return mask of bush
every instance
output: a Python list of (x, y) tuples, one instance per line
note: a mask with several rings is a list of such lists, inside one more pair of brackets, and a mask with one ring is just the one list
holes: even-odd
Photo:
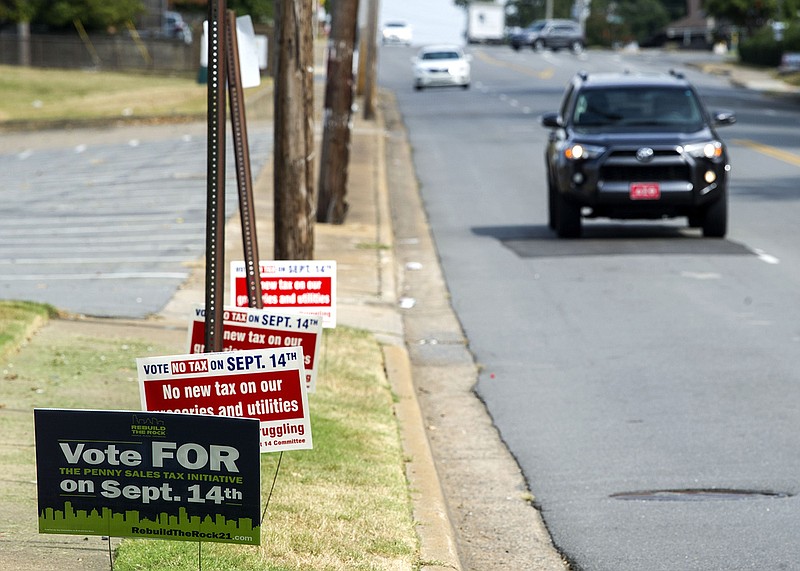
[(740, 41), (738, 48), (740, 61), (743, 63), (757, 66), (772, 67), (777, 67), (780, 63), (783, 50), (782, 42), (780, 43), (776, 41), (771, 28), (763, 28), (750, 38)]
[(589, 45), (605, 47), (611, 47), (617, 44), (631, 41), (633, 37), (629, 27), (620, 22), (612, 23), (607, 21), (604, 15), (596, 14), (591, 14), (585, 23), (585, 31), (587, 43)]
[(788, 26), (784, 33), (783, 46), (785, 52), (800, 52), (800, 22), (794, 22)]
[(774, 39), (774, 33), (770, 27), (763, 28), (750, 38), (741, 41), (739, 47), (739, 58), (742, 63), (759, 66), (776, 67), (780, 65), (783, 52), (800, 52), (800, 23), (793, 23), (784, 30), (783, 40), (779, 42)]

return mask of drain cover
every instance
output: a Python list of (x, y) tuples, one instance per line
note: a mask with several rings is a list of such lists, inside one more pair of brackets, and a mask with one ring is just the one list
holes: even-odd
[(611, 494), (612, 499), (645, 501), (720, 501), (787, 498), (793, 494), (780, 492), (757, 490), (717, 489), (688, 489), (637, 491)]

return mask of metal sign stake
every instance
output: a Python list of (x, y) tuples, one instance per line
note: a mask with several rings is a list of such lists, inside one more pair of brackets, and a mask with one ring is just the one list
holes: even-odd
[(210, 0), (208, 7), (208, 104), (207, 117), (208, 125), (206, 254), (206, 296), (205, 303), (206, 313), (205, 352), (214, 352), (221, 351), (223, 346), (223, 310), (222, 299), (224, 295), (224, 244), (225, 198), (226, 100), (225, 95), (226, 79), (225, 53), (222, 47), (225, 36), (225, 0)]
[(246, 122), (235, 13), (229, 9), (227, 13), (226, 54), (226, 61), (231, 118), (241, 221), (249, 307), (259, 309), (263, 307), (253, 196), (251, 167)]

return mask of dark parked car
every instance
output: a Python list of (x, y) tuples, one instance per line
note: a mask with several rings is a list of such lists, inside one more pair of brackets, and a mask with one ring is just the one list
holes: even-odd
[(557, 50), (565, 47), (579, 54), (585, 46), (585, 39), (580, 25), (577, 21), (562, 19), (537, 20), (520, 31), (510, 36), (509, 43), (514, 50), (518, 50), (522, 47), (529, 46), (538, 51), (549, 49)]
[(653, 219), (687, 217), (689, 226), (700, 228), (705, 237), (724, 237), (727, 230), (727, 187), (730, 168), (726, 147), (715, 131), (715, 126), (734, 124), (736, 115), (729, 111), (719, 111), (709, 115), (692, 85), (679, 73), (668, 74), (580, 73), (568, 84), (559, 112), (542, 115), (542, 125), (551, 129), (545, 155), (549, 194), (549, 225), (561, 237), (578, 237), (582, 232), (582, 217), (624, 219)]

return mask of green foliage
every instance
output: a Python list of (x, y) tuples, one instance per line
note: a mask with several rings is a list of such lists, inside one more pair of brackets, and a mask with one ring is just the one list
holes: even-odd
[(237, 14), (244, 15), (250, 15), (254, 23), (266, 24), (272, 22), (274, 18), (274, 0), (228, 0), (228, 8), (234, 10)]
[(616, 43), (626, 43), (632, 39), (632, 34), (629, 27), (625, 23), (615, 19), (609, 20), (605, 13), (599, 13), (593, 11), (590, 15), (585, 24), (586, 27), (585, 32), (588, 44), (597, 46), (610, 47)]
[(0, 3), (0, 23), (7, 22), (29, 22), (35, 15), (37, 11), (37, 5), (40, 3), (39, 0), (5, 0)]
[(739, 57), (741, 62), (756, 66), (775, 67), (779, 66), (783, 50), (783, 45), (775, 40), (771, 28), (765, 27), (740, 42), (738, 47)]
[(733, 24), (746, 29), (749, 35), (776, 15), (778, 10), (778, 0), (705, 0), (704, 8), (708, 14), (717, 18), (727, 20)]
[(685, 4), (683, 13), (676, 14), (668, 9), (664, 0), (594, 0), (592, 4), (591, 13), (586, 23), (586, 30), (587, 42), (592, 45), (610, 46), (616, 43), (626, 43), (632, 41), (644, 43), (656, 36), (669, 22), (678, 17), (685, 15)]
[[(48, 25), (55, 28), (72, 28), (74, 20), (79, 19), (86, 29), (102, 29), (121, 26), (146, 11), (142, 0), (1, 0), (0, 5), (0, 23), (28, 22)], [(274, 0), (228, 0), (227, 7), (240, 15), (250, 15), (256, 23), (270, 23), (273, 19)], [(173, 9), (182, 12), (205, 13), (208, 5), (206, 0), (175, 0), (169, 3)]]
[(630, 31), (633, 38), (640, 43), (644, 43), (653, 37), (669, 23), (670, 17), (662, 2), (658, 0), (623, 0), (618, 3), (617, 12)]
[[(249, 15), (255, 24), (269, 24), (273, 22), (274, 16), (274, 8), (275, 0), (227, 0), (227, 8), (234, 11), (239, 16)], [(185, 14), (190, 13), (195, 14), (206, 15), (208, 8), (207, 0), (173, 0), (170, 3), (172, 9)]]
[(686, 0), (662, 0), (661, 3), (669, 15), (670, 22), (681, 18), (687, 15), (687, 4)]
[(800, 52), (800, 20), (797, 20), (787, 28), (784, 33), (783, 46), (783, 50), (786, 52)]
[[(506, 5), (507, 19), (506, 23), (510, 26), (517, 26), (524, 27), (537, 20), (546, 18), (546, 0), (507, 0)], [(553, 18), (571, 18), (571, 11), (573, 0), (553, 0)], [(468, 0), (454, 0), (455, 5), (466, 7)]]
[(74, 20), (80, 20), (84, 27), (88, 29), (104, 29), (116, 26), (120, 26), (144, 12), (143, 0), (115, 0), (111, 2), (104, 0), (12, 0), (0, 3), (0, 22), (30, 22), (36, 24), (45, 24), (55, 28), (72, 28)]
[(742, 40), (738, 47), (740, 61), (750, 65), (768, 67), (776, 67), (780, 65), (783, 52), (800, 52), (800, 22), (795, 22), (785, 30), (782, 41), (776, 42), (772, 28), (767, 26), (757, 31), (748, 38)]
[(781, 0), (778, 4), (778, 11), (776, 14), (776, 19), (789, 21), (798, 20), (798, 16), (800, 16), (800, 0)]

